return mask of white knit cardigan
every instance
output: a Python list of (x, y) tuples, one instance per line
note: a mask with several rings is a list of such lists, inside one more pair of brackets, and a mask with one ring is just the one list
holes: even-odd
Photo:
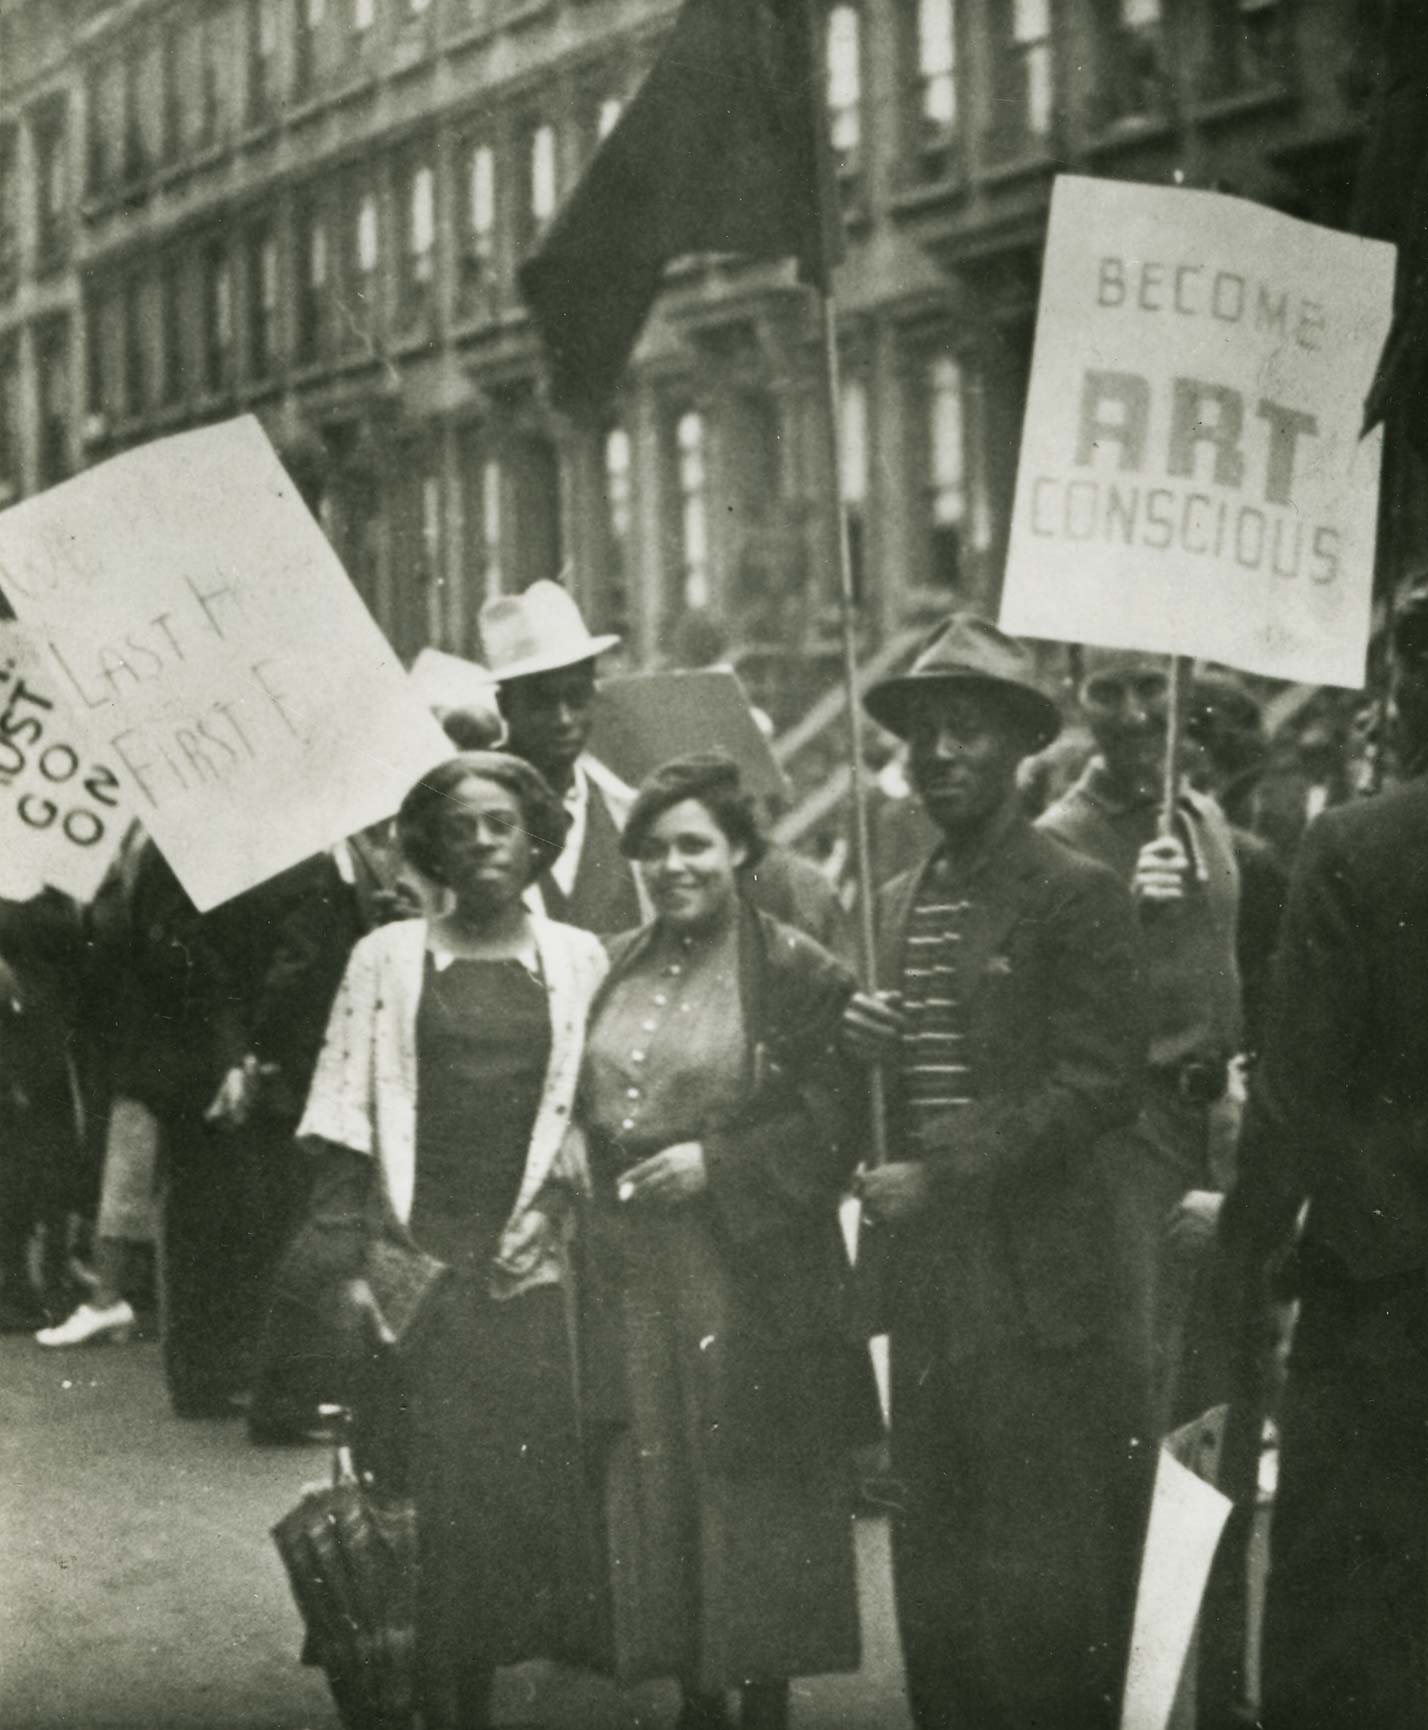
[[(356, 944), (334, 1004), (298, 1134), (340, 1145), (378, 1160), (382, 1205), (403, 1232), (410, 1219), (415, 1186), (417, 1099), (416, 1025), (429, 937), (429, 921), (417, 918), (380, 927)], [(518, 1273), (499, 1265), (542, 1187), (552, 1180), (579, 1190), (588, 1184), (584, 1142), (573, 1118), (588, 1007), (607, 966), (604, 948), (591, 933), (532, 914), (531, 923), (550, 1005), (551, 1050), (521, 1185), (489, 1275), (492, 1294), (504, 1297), (561, 1280), (560, 1244), (554, 1236), (521, 1258)]]

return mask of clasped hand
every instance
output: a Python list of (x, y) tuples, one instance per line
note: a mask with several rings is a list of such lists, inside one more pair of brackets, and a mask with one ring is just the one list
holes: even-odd
[(1164, 904), (1182, 901), (1186, 894), (1191, 862), (1185, 846), (1177, 836), (1167, 834), (1147, 843), (1140, 851), (1132, 881), (1132, 891), (1137, 899), (1149, 903)]
[(673, 1145), (645, 1159), (621, 1174), (617, 1188), (618, 1199), (627, 1206), (672, 1206), (698, 1197), (708, 1188), (708, 1172), (702, 1143), (691, 1141)]
[(886, 1062), (895, 1055), (908, 1023), (902, 1009), (902, 994), (894, 991), (881, 991), (876, 993), (854, 992), (843, 1013), (842, 1034), (844, 1048), (864, 1063)]

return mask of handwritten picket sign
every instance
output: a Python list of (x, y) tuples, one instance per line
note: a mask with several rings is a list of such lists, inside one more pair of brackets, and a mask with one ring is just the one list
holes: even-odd
[(54, 677), (25, 629), (13, 621), (0, 621), (0, 896), (23, 900), (49, 885), (85, 902), (93, 896), (132, 817), (131, 798), (111, 766), (96, 758), (83, 729), (60, 696)]
[(451, 751), (252, 416), (138, 447), (0, 514), (0, 587), (39, 647), (47, 677), (131, 793), (133, 805), (199, 910), (207, 910), (391, 812), (416, 778)]
[(1226, 195), (1062, 176), (1053, 196), (1000, 622), (1008, 632), (1112, 647), (1195, 655), (1268, 676), (1356, 688), (1365, 681), (1382, 439), (1360, 439), (1363, 404), (1391, 319), (1394, 248), (1329, 231)]

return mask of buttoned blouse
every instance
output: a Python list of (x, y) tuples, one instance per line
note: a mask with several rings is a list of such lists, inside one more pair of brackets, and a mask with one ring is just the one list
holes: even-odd
[(606, 1136), (632, 1148), (651, 1150), (697, 1136), (733, 1112), (747, 1086), (747, 1053), (738, 980), (738, 923), (734, 921), (715, 937), (689, 940), (662, 930), (647, 954), (609, 988), (588, 1034), (582, 1096), (588, 1121)]

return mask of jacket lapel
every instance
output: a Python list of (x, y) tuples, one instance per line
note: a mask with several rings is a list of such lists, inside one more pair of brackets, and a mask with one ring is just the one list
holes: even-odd
[(994, 969), (1010, 935), (1027, 911), (1026, 879), (1035, 869), (1035, 849), (1031, 825), (1019, 819), (960, 893), (973, 904), (964, 925), (960, 959), (963, 1001), (969, 1010)]

